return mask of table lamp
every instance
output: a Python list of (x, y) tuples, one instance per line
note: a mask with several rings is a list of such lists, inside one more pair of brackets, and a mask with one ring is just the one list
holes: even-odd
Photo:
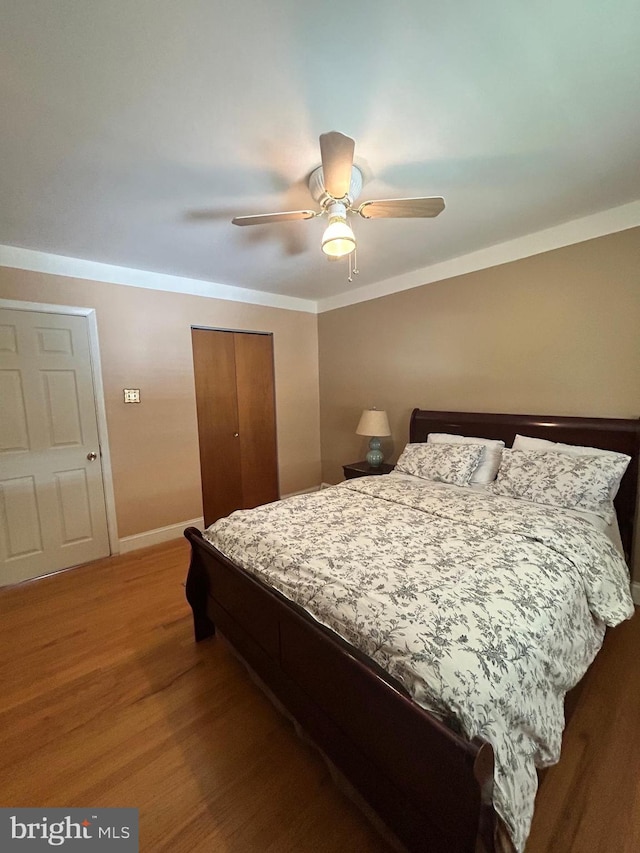
[(371, 468), (377, 468), (382, 464), (384, 457), (380, 447), (380, 442), (379, 437), (391, 435), (386, 411), (373, 408), (364, 410), (360, 419), (356, 432), (356, 434), (370, 437), (369, 450), (366, 455), (366, 460)]

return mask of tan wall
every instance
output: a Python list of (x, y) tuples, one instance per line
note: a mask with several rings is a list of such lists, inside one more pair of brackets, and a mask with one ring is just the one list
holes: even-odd
[[(273, 332), (275, 367), (280, 490), (284, 494), (318, 485), (320, 478), (317, 318), (311, 314), (220, 300), (68, 278), (0, 267), (0, 297), (35, 302), (96, 308), (119, 536), (123, 537), (196, 518), (202, 514), (196, 414), (190, 325)], [(141, 388), (141, 405), (123, 404), (122, 388)]]
[(640, 417), (640, 229), (636, 228), (551, 252), (329, 312), (319, 315), (321, 437), (324, 482), (338, 482), (342, 477), (341, 464), (364, 458), (368, 442), (354, 433), (362, 409), (373, 405), (388, 410), (393, 437), (382, 444), (389, 462), (395, 460), (408, 438), (408, 420), (412, 408), (566, 415)]

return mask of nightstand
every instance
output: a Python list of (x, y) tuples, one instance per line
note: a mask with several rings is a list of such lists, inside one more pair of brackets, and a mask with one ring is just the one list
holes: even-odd
[(373, 468), (365, 461), (361, 461), (345, 465), (343, 467), (345, 479), (351, 479), (366, 476), (388, 474), (394, 469), (394, 465), (383, 463), (378, 468)]

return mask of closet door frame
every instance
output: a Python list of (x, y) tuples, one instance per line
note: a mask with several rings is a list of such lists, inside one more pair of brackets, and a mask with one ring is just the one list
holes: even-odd
[[(259, 504), (280, 498), (279, 480), (274, 350), (274, 336), (272, 332), (225, 328), (191, 324), (199, 443), (205, 527), (217, 519), (238, 508), (256, 506), (256, 489), (247, 485), (247, 468), (265, 454), (269, 456), (268, 448), (251, 448), (252, 454), (247, 458), (246, 430), (250, 428), (246, 419), (250, 416), (250, 401), (241, 392), (238, 383), (247, 372), (245, 362), (238, 368), (236, 335), (259, 337), (270, 339), (270, 358), (268, 368), (271, 387), (270, 391), (273, 420), (273, 475), (275, 482), (275, 493)], [(209, 377), (214, 375), (213, 364), (211, 370), (203, 375), (202, 364), (196, 366), (197, 336), (193, 333), (200, 332), (223, 333), (229, 344), (219, 345), (222, 371), (220, 388), (210, 384)], [(217, 409), (230, 394), (233, 381), (234, 411), (228, 411), (222, 423), (216, 428)], [(229, 473), (236, 470), (237, 482), (230, 485), (230, 491), (220, 501), (219, 484), (224, 481), (229, 482)], [(204, 364), (210, 355), (205, 349), (198, 354), (204, 356)], [(211, 507), (215, 507), (215, 518), (210, 517)], [(252, 348), (242, 345), (245, 353)], [(253, 435), (260, 443), (260, 435)], [(206, 472), (212, 472), (208, 478)]]

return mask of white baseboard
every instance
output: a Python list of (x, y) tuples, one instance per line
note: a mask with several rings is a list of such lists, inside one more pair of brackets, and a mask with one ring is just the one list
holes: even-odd
[(201, 517), (159, 528), (122, 538), (119, 541), (121, 555), (138, 549), (165, 542), (181, 537), (185, 528), (191, 526), (196, 527), (202, 530), (204, 527), (204, 519)]
[[(124, 554), (138, 549), (165, 542), (181, 537), (185, 528), (191, 526), (204, 530), (204, 517), (200, 517), (186, 521), (121, 538), (119, 542), (119, 553)], [(294, 496), (318, 491), (323, 486), (315, 486), (300, 491), (280, 496), (284, 499)]]
[[(185, 528), (191, 526), (204, 530), (204, 517), (200, 517), (167, 526), (124, 537), (119, 540), (119, 553), (124, 554), (138, 549), (165, 542), (181, 537)], [(283, 499), (320, 490), (324, 484), (280, 496)]]
[(640, 582), (633, 582), (631, 585), (631, 591), (633, 600), (635, 604), (640, 606)]

